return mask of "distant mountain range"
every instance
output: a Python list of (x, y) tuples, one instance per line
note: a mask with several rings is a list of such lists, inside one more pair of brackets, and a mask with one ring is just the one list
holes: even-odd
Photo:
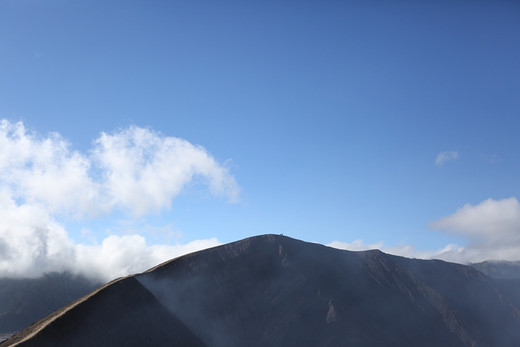
[(62, 307), (69, 304), (78, 298), (88, 293), (101, 285), (102, 283), (89, 280), (81, 276), (76, 276), (69, 273), (49, 273), (39, 278), (31, 279), (0, 278), (0, 333), (16, 332), (22, 329)]
[(520, 279), (520, 261), (485, 261), (483, 262), (470, 264), (475, 268), (480, 271), (492, 278), (505, 279)]
[(119, 279), (105, 285), (32, 325), (4, 342), (0, 346), (116, 346), (343, 346), (520, 346), (520, 280), (490, 278), (472, 267), (436, 260), (418, 260), (389, 255), (376, 250), (357, 252), (339, 250), (278, 235), (263, 235), (194, 253), (168, 261), (144, 273)]

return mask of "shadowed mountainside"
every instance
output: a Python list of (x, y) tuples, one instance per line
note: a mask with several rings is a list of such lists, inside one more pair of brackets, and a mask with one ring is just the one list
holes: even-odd
[(1, 345), (8, 345), (22, 341), (21, 346), (110, 346), (131, 345), (138, 346), (170, 346), (174, 345), (189, 346), (203, 346), (200, 340), (195, 336), (179, 321), (157, 302), (151, 293), (141, 286), (134, 277), (129, 277), (114, 281), (80, 299), (71, 305), (56, 312), (19, 333)]
[(114, 281), (12, 337), (2, 345), (41, 346), (165, 345), (250, 346), (372, 346), (376, 345), (395, 346), (411, 345), (432, 346), (520, 346), (520, 315), (517, 298), (507, 297), (518, 290), (518, 282), (497, 282), (471, 267), (434, 260), (417, 260), (388, 255), (376, 250), (360, 252), (343, 251), (278, 235), (263, 235), (183, 256), (162, 264), (144, 273)]

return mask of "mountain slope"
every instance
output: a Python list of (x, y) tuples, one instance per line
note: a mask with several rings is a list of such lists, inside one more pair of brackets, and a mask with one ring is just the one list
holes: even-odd
[(339, 346), (407, 345), (452, 346), (520, 345), (520, 314), (518, 308), (507, 296), (507, 290), (471, 267), (439, 261), (416, 260), (388, 255), (379, 251), (349, 252), (275, 235), (263, 235), (184, 256), (162, 264), (144, 273), (113, 282), (51, 317), (40, 322), (9, 340), (1, 346), (22, 342), (22, 346), (67, 345), (112, 345), (115, 341), (129, 345), (151, 344), (146, 338), (154, 337), (153, 345), (263, 346), (274, 345)]
[(104, 286), (40, 321), (14, 336), (3, 344), (10, 345), (20, 343), (24, 346), (113, 346), (122, 345), (149, 346), (166, 345), (203, 346), (203, 343), (178, 320), (156, 301), (154, 297), (133, 277), (116, 280)]

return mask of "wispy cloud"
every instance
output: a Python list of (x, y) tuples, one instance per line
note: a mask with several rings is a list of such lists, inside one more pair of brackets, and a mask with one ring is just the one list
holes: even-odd
[(480, 157), (490, 164), (496, 164), (501, 162), (501, 158), (496, 154), (480, 154)]
[(36, 276), (44, 272), (66, 270), (109, 279), (114, 276), (143, 270), (169, 258), (191, 251), (219, 244), (216, 239), (202, 240), (183, 245), (149, 246), (141, 234), (110, 235), (99, 244), (75, 244), (68, 234), (65, 226), (57, 222), (56, 216), (80, 218), (107, 215), (115, 211), (121, 211), (135, 217), (158, 212), (170, 207), (172, 201), (184, 187), (199, 176), (213, 194), (226, 196), (231, 203), (239, 199), (239, 187), (227, 168), (218, 163), (203, 147), (194, 145), (183, 139), (165, 136), (150, 129), (133, 126), (110, 134), (102, 133), (89, 151), (82, 153), (71, 149), (71, 145), (57, 133), (44, 136), (29, 132), (21, 121), (15, 124), (3, 119), (0, 123), (0, 276)]
[(450, 244), (440, 249), (430, 250), (421, 250), (413, 245), (407, 245), (387, 246), (381, 241), (376, 243), (368, 244), (365, 243), (361, 240), (356, 240), (350, 243), (348, 242), (334, 241), (328, 244), (328, 246), (339, 249), (354, 251), (361, 251), (374, 249), (378, 249), (386, 253), (412, 258), (429, 259), (445, 259), (448, 254), (460, 252), (461, 248), (454, 244)]
[(459, 158), (459, 154), (457, 150), (453, 151), (445, 151), (438, 154), (435, 161), (435, 165), (440, 166), (446, 163), (446, 162), (453, 161), (457, 160)]
[(335, 241), (333, 241), (327, 245), (334, 248), (355, 251), (360, 251), (374, 249), (379, 249), (383, 248), (383, 242), (381, 242), (370, 244), (365, 243), (363, 240), (357, 239), (351, 242)]
[(430, 250), (419, 250), (414, 245), (386, 246), (382, 242), (375, 244), (365, 244), (359, 240), (349, 243), (334, 241), (328, 245), (332, 247), (351, 250), (361, 250), (378, 248), (387, 253), (416, 258), (430, 259), (434, 258), (463, 263), (476, 262), (486, 260), (520, 260), (520, 203), (515, 197), (499, 200), (488, 199), (476, 205), (466, 204), (451, 215), (441, 218), (430, 223), (431, 228), (450, 234), (462, 236), (468, 241), (464, 247), (453, 244), (449, 244), (440, 249)]

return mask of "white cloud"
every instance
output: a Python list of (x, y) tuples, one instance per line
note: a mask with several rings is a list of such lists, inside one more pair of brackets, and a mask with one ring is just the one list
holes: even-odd
[(45, 138), (29, 133), (21, 122), (14, 124), (2, 119), (0, 123), (0, 184), (12, 197), (25, 203), (42, 205), (49, 211), (53, 213), (60, 211), (64, 213), (81, 213), (92, 209), (96, 209), (100, 186), (89, 177), (88, 172), (90, 165), (88, 158), (70, 149), (70, 145), (57, 134), (52, 134)]
[(148, 129), (133, 126), (111, 135), (104, 133), (96, 140), (92, 155), (94, 161), (101, 170), (103, 175), (103, 186), (106, 190), (111, 205), (129, 209), (135, 214), (142, 215), (169, 207), (172, 198), (178, 194), (186, 184), (193, 180), (194, 176), (200, 176), (206, 179), (212, 193), (227, 195), (230, 201), (238, 201), (238, 187), (233, 177), (229, 174), (228, 170), (217, 163), (203, 147), (196, 146), (183, 139), (162, 136)]
[(98, 245), (87, 245), (75, 244), (68, 235), (65, 227), (56, 221), (55, 216), (92, 217), (118, 210), (130, 213), (134, 218), (169, 208), (172, 201), (186, 185), (194, 181), (205, 183), (213, 194), (226, 196), (231, 203), (239, 199), (239, 189), (234, 177), (203, 148), (180, 138), (168, 137), (149, 129), (134, 126), (109, 134), (103, 133), (95, 141), (92, 149), (84, 153), (72, 150), (70, 144), (57, 133), (42, 136), (28, 131), (22, 122), (12, 123), (6, 120), (0, 120), (0, 276), (36, 276), (49, 271), (69, 270), (107, 279), (133, 272), (142, 271), (160, 262), (187, 252), (219, 244), (216, 239), (196, 241), (183, 245), (147, 245), (144, 237), (137, 234), (121, 236), (111, 234)]
[(377, 248), (387, 253), (413, 258), (432, 259), (441, 259), (461, 263), (477, 262), (487, 260), (520, 260), (520, 203), (516, 198), (512, 197), (507, 199), (498, 200), (488, 199), (476, 205), (466, 204), (450, 216), (444, 217), (430, 223), (430, 227), (447, 233), (462, 236), (468, 241), (464, 247), (453, 244), (449, 244), (438, 250), (420, 250), (412, 245), (386, 246), (381, 242), (374, 244), (366, 244), (360, 240), (349, 243), (334, 241), (328, 245), (337, 248), (357, 251), (362, 250)]
[(53, 270), (59, 271), (63, 269), (63, 265), (69, 260), (72, 250), (72, 244), (69, 240), (65, 230), (51, 219), (45, 210), (38, 206), (25, 204), (19, 206), (5, 193), (0, 196), (0, 275), (5, 276), (18, 276), (22, 274), (31, 277)]
[(5, 194), (0, 202), (0, 276), (19, 277), (37, 277), (44, 273), (54, 271), (69, 271), (73, 273), (82, 274), (88, 277), (108, 281), (117, 277), (144, 271), (171, 258), (221, 244), (217, 239), (197, 240), (185, 244), (161, 245), (147, 245), (145, 238), (141, 235), (135, 234), (121, 236), (117, 235), (110, 235), (103, 239), (100, 244), (76, 244), (70, 239), (63, 226), (52, 219), (44, 209), (31, 205), (25, 205), (17, 206), (13, 200), (6, 199)]
[(47, 137), (40, 137), (27, 131), (22, 122), (12, 123), (3, 119), (0, 123), (0, 182), (15, 199), (21, 199), (26, 203), (43, 205), (50, 213), (96, 214), (100, 212), (109, 212), (114, 209), (122, 209), (140, 215), (161, 210), (170, 206), (171, 201), (189, 183), (197, 177), (203, 177), (213, 194), (226, 195), (231, 202), (238, 201), (239, 189), (234, 178), (225, 167), (219, 165), (211, 155), (201, 146), (196, 146), (185, 140), (173, 137), (167, 137), (148, 129), (133, 126), (111, 134), (102, 133), (95, 141), (94, 148), (85, 155), (71, 149), (69, 143), (58, 134), (52, 134)]
[(449, 161), (454, 161), (458, 159), (459, 155), (458, 151), (445, 151), (440, 153), (439, 153), (436, 158), (435, 163), (438, 166), (440, 166)]
[(496, 259), (516, 260), (520, 259), (520, 204), (516, 198), (512, 197), (506, 199), (498, 200), (488, 199), (476, 205), (467, 204), (460, 208), (452, 215), (438, 219), (430, 224), (431, 227), (445, 232), (464, 236), (469, 242), (462, 253), (471, 261), (477, 260)]
[(221, 243), (215, 238), (204, 240), (196, 240), (186, 244), (166, 245), (147, 245), (144, 237), (140, 235), (135, 234), (122, 236), (112, 235), (104, 239), (100, 245), (76, 245), (75, 251), (75, 261), (69, 270), (77, 273), (81, 273), (94, 278), (101, 278), (107, 280), (133, 273), (139, 273), (168, 260), (182, 255), (211, 247), (217, 246)]
[(506, 199), (498, 200), (488, 199), (476, 205), (467, 204), (460, 208), (452, 215), (438, 219), (430, 224), (432, 228), (443, 230), (448, 232), (461, 234), (473, 240), (483, 238), (489, 241), (491, 239), (500, 242), (510, 242), (512, 238), (520, 236), (520, 204), (516, 198), (512, 197)]
[(234, 178), (225, 167), (219, 165), (205, 149), (180, 138), (166, 137), (149, 129), (133, 126), (111, 134), (102, 133), (95, 141), (94, 148), (85, 155), (71, 150), (69, 143), (58, 134), (52, 134), (43, 138), (28, 132), (21, 121), (13, 124), (3, 119), (0, 123), (0, 182), (14, 198), (23, 200), (24, 202), (41, 204), (52, 213), (96, 214), (100, 212), (110, 212), (113, 208), (127, 210), (138, 215), (159, 211), (170, 206), (171, 201), (189, 183), (196, 177), (203, 177), (213, 193), (227, 196), (231, 202), (238, 201), (239, 190)]

